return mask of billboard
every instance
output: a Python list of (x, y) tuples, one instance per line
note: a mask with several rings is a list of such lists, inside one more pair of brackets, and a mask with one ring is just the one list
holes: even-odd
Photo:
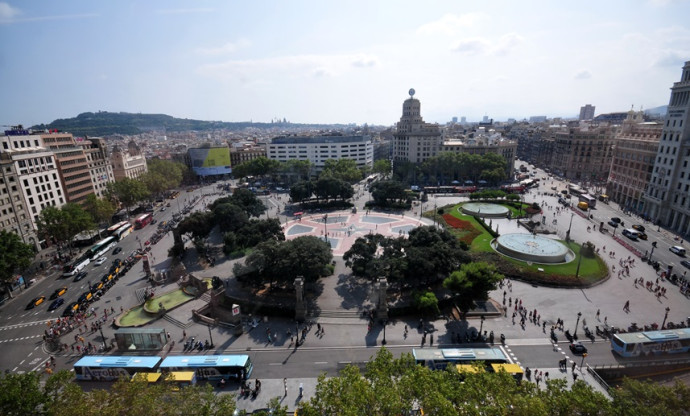
[(232, 171), (230, 164), (230, 151), (228, 147), (214, 147), (212, 148), (197, 148), (189, 149), (188, 152), (192, 169), (197, 176), (206, 176), (230, 174)]

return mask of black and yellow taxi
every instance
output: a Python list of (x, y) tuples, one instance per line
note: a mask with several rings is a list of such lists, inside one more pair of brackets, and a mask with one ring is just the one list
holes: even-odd
[(40, 296), (31, 300), (31, 302), (27, 305), (26, 309), (28, 310), (40, 305), (45, 302), (46, 298), (45, 296)]
[(64, 311), (62, 315), (64, 317), (74, 316), (77, 312), (79, 310), (79, 306), (80, 306), (78, 302), (70, 302), (72, 303), (68, 304)]
[(63, 295), (67, 292), (67, 287), (62, 287), (57, 289), (56, 289), (50, 297), (51, 300), (57, 299), (59, 297)]

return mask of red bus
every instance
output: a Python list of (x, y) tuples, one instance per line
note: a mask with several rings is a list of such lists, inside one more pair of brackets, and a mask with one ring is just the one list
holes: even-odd
[(153, 217), (151, 213), (147, 213), (142, 215), (135, 220), (135, 227), (136, 229), (140, 229), (144, 227), (152, 221)]

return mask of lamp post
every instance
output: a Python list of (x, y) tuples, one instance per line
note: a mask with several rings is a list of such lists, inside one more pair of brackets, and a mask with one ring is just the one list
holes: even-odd
[(324, 230), (325, 236), (325, 241), (328, 242), (327, 224), (327, 220), (328, 216), (326, 213), (324, 216), (324, 226), (325, 232)]
[(576, 270), (576, 274), (575, 278), (577, 279), (579, 277), (579, 273), (582, 257), (582, 250), (584, 247), (584, 243), (583, 243), (578, 254), (578, 261)]
[(386, 338), (386, 332), (387, 320), (384, 319), (383, 322), (383, 336), (382, 345), (384, 345), (384, 347), (387, 343)]
[(574, 339), (577, 339), (577, 330), (581, 316), (582, 315), (580, 311), (579, 313), (578, 311), (577, 316), (576, 324), (573, 335)]
[(665, 329), (665, 325), (670, 309), (671, 308), (667, 307), (665, 309), (665, 315), (662, 324), (661, 328), (662, 330)]
[(103, 348), (105, 352), (106, 346), (106, 339), (102, 331), (102, 326), (99, 326), (99, 330), (103, 341)]
[(648, 263), (651, 263), (652, 261), (652, 257), (654, 250), (656, 247), (656, 243), (655, 241), (652, 245), (651, 251), (648, 258)]
[(566, 236), (566, 242), (569, 242), (570, 240), (570, 234), (571, 230), (572, 222), (574, 215), (574, 213), (571, 213), (571, 217), (568, 230), (567, 229)]
[(436, 219), (437, 211), (437, 203), (435, 200), (434, 205), (434, 228), (436, 228), (436, 221), (437, 217)]
[(481, 337), (482, 332), (483, 328), (483, 324), (485, 320), (485, 316), (483, 315), (481, 315), (480, 320), (480, 327), (479, 336)]
[(210, 348), (214, 348), (214, 343), (212, 338), (211, 325), (208, 326), (208, 327), (210, 342)]

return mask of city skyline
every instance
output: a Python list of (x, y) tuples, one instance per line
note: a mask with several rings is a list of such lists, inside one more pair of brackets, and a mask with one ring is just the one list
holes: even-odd
[(478, 122), (485, 115), (497, 120), (544, 115), (551, 117), (577, 117), (580, 107), (591, 102), (598, 114), (667, 105), (670, 85), (676, 82), (684, 61), (690, 60), (690, 27), (684, 17), (690, 13), (689, 1), (652, 0), (631, 2), (579, 3), (577, 7), (545, 2), (515, 3), (499, 0), (490, 6), (440, 1), (418, 7), (416, 3), (385, 1), (370, 3), (325, 4), (307, 1), (235, 5), (218, 2), (119, 2), (115, 4), (74, 1), (68, 3), (0, 1), (0, 89), (6, 98), (0, 106), (1, 125), (46, 123), (90, 111), (161, 113), (183, 118), (206, 120), (267, 122), (283, 118), (296, 123), (347, 123), (391, 125), (398, 121), (409, 88), (415, 88), (425, 122), (445, 123), (456, 117)]

